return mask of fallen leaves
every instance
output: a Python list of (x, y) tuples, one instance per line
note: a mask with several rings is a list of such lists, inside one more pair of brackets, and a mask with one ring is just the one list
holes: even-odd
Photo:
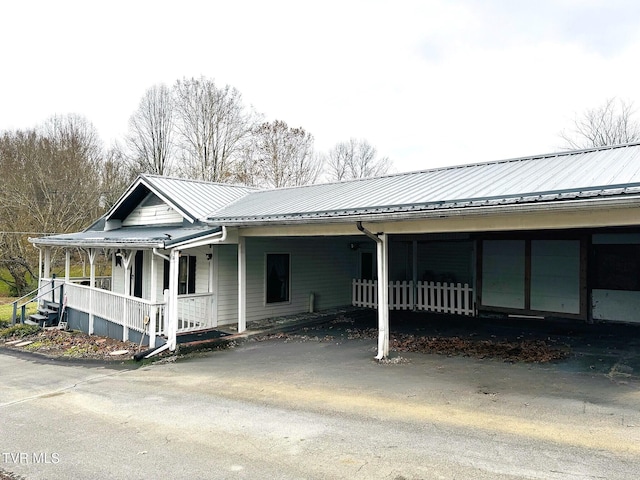
[[(55, 329), (46, 329), (22, 338), (33, 341), (30, 345), (25, 345), (23, 349), (53, 357), (77, 358), (111, 360), (121, 360), (130, 356), (121, 355), (112, 355), (113, 353), (126, 351), (132, 355), (137, 351), (138, 345), (133, 342), (123, 342), (112, 338), (95, 336), (76, 331), (66, 331)], [(9, 341), (6, 346), (15, 349), (17, 345), (11, 345)]]
[(390, 340), (390, 349), (400, 352), (411, 352), (436, 354), (452, 356), (457, 355), (468, 356), (482, 359), (487, 358), (497, 358), (512, 362), (543, 363), (562, 359), (568, 357), (569, 351), (550, 345), (545, 340), (528, 340), (510, 341), (497, 339), (485, 340), (466, 339), (456, 336), (449, 337), (429, 336), (421, 336), (409, 334), (400, 334), (393, 336)]

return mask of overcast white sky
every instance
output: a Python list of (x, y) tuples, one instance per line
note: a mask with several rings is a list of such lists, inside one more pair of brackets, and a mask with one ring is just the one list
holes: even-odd
[(173, 84), (178, 78), (204, 75), (220, 85), (231, 84), (268, 120), (282, 119), (292, 126), (300, 126), (314, 135), (316, 150), (324, 150), (351, 137), (364, 138), (393, 160), (398, 172), (557, 151), (561, 144), (557, 133), (570, 125), (575, 114), (599, 105), (613, 95), (639, 105), (640, 2), (617, 0), (405, 0), (320, 1), (248, 0), (218, 1), (23, 0), (3, 2), (0, 8), (0, 130), (34, 127), (54, 114), (80, 113), (95, 125), (106, 145), (126, 134), (127, 122), (146, 89), (157, 83)]

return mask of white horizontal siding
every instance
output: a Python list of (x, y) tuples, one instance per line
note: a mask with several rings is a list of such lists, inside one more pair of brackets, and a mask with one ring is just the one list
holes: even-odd
[(112, 260), (112, 282), (111, 290), (116, 293), (124, 294), (124, 268), (121, 266), (116, 266), (115, 259), (115, 254)]
[(140, 205), (133, 210), (122, 223), (123, 226), (136, 226), (157, 225), (180, 224), (184, 218), (175, 210), (166, 204), (160, 205)]
[(212, 252), (211, 248), (207, 246), (186, 250), (183, 252), (196, 257), (196, 278), (195, 293), (205, 293), (209, 292), (209, 269), (211, 260), (207, 259), (206, 255)]
[[(349, 249), (349, 240), (344, 238), (311, 237), (313, 238), (250, 238), (246, 239), (247, 251), (247, 302), (246, 309), (248, 322), (271, 317), (306, 312), (309, 308), (309, 294), (314, 293), (316, 310), (351, 304), (351, 281), (357, 273), (358, 253)], [(290, 301), (272, 304), (265, 304), (265, 261), (267, 253), (290, 253)]]

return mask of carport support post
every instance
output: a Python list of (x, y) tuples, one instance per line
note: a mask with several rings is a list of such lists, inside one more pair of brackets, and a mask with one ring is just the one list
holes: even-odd
[(389, 310), (388, 295), (389, 291), (388, 258), (389, 254), (388, 245), (388, 234), (378, 233), (377, 248), (378, 304), (378, 353), (375, 358), (380, 360), (388, 356), (389, 350)]
[(239, 237), (238, 246), (238, 333), (244, 332), (246, 329), (246, 244), (245, 237)]

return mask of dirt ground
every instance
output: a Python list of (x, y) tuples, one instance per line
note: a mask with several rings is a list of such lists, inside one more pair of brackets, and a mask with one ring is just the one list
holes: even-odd
[[(408, 352), (454, 356), (465, 356), (477, 358), (495, 358), (510, 362), (542, 363), (563, 359), (569, 355), (569, 348), (565, 345), (559, 345), (548, 340), (533, 339), (477, 338), (470, 336), (422, 333), (390, 332), (390, 351), (397, 353)], [(125, 342), (75, 331), (64, 331), (56, 329), (48, 329), (20, 338), (0, 339), (0, 345), (12, 349), (38, 353), (50, 357), (102, 360), (109, 362), (128, 360), (136, 353), (146, 348), (132, 342)], [(255, 336), (250, 339), (256, 341), (266, 341), (274, 339), (293, 341), (333, 341), (337, 338), (342, 341), (358, 339), (377, 340), (378, 329), (365, 326), (346, 315), (340, 315), (328, 322), (304, 328), (299, 331), (288, 333), (281, 332)]]
[(123, 342), (111, 338), (90, 335), (77, 331), (66, 331), (53, 328), (41, 330), (34, 334), (21, 337), (0, 338), (0, 347), (5, 347), (11, 349), (32, 352), (54, 358), (71, 359), (84, 359), (101, 360), (111, 362), (130, 360), (135, 353), (139, 351), (140, 346), (132, 342)]

